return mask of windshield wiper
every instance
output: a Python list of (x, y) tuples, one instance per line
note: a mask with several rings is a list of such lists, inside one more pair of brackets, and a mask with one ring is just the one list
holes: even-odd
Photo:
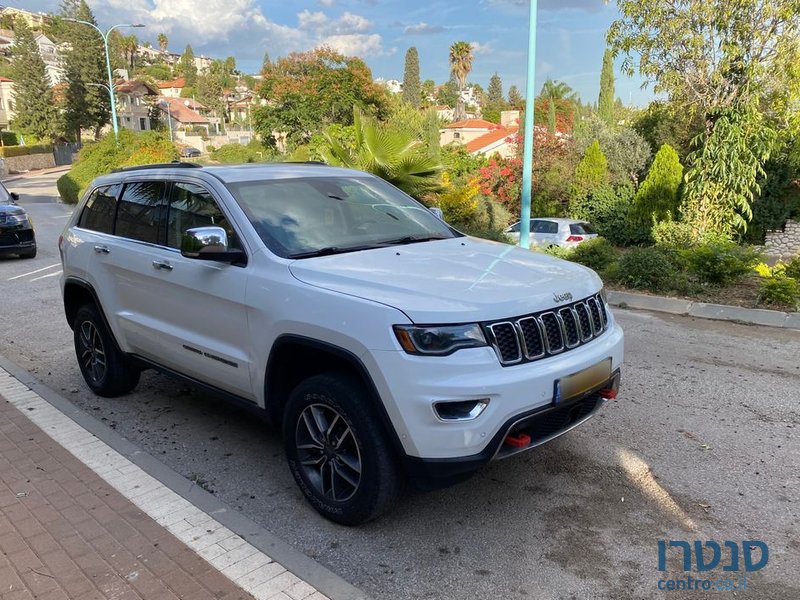
[(292, 254), (288, 258), (293, 259), (297, 259), (327, 256), (352, 252), (371, 248), (374, 246), (368, 245), (359, 245), (361, 246), (338, 247), (333, 246), (321, 248), (316, 250)]
[(396, 239), (379, 242), (377, 245), (383, 246), (402, 245), (438, 240), (449, 239), (451, 238), (432, 235), (425, 236), (424, 234), (420, 236), (406, 236)]

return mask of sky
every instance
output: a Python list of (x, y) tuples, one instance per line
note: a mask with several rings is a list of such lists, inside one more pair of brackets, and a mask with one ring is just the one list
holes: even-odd
[[(473, 70), (468, 79), (485, 87), (495, 71), (502, 77), (504, 92), (514, 84), (524, 93), (526, 79), (529, 0), (260, 0), (87, 0), (102, 28), (121, 22), (144, 23), (147, 28), (134, 30), (139, 38), (156, 46), (156, 37), (161, 31), (168, 35), (170, 50), (181, 53), (189, 42), (195, 53), (220, 58), (233, 55), (241, 71), (257, 73), (266, 50), (273, 59), (293, 51), (301, 51), (325, 44), (349, 55), (358, 55), (366, 61), (376, 78), (402, 80), (405, 51), (413, 45), (419, 50), (421, 78), (443, 83), (449, 78), (448, 51), (453, 42), (462, 40), (474, 44)], [(537, 94), (547, 77), (564, 81), (578, 92), (583, 102), (597, 102), (606, 30), (619, 15), (614, 3), (601, 0), (539, 0), (535, 83)], [(621, 56), (616, 63), (616, 94), (627, 104), (644, 106), (654, 97), (649, 89), (642, 89), (642, 79), (627, 77), (620, 72)], [(59, 0), (3, 0), (3, 4), (35, 11), (58, 12)]]

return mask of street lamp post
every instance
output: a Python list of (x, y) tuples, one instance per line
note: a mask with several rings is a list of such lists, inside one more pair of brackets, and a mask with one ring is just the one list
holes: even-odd
[(532, 181), (534, 129), (535, 66), (536, 44), (537, 10), (537, 0), (530, 0), (528, 59), (524, 132), (523, 173), (520, 230), (519, 246), (527, 249), (529, 245)]
[(100, 34), (104, 44), (108, 81), (108, 87), (112, 116), (112, 123), (115, 139), (118, 139), (118, 127), (115, 98), (114, 94), (113, 73), (111, 67), (108, 40), (112, 31), (118, 28), (127, 27), (140, 28), (145, 26), (142, 24), (118, 24), (113, 26), (104, 32), (96, 25), (91, 22), (83, 20), (71, 18), (67, 18), (63, 20), (87, 25), (93, 28)]

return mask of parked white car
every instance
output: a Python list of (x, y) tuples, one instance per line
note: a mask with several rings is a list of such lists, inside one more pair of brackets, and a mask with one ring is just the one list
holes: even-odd
[[(533, 218), (530, 222), (530, 244), (544, 248), (555, 246), (566, 248), (572, 248), (585, 241), (597, 237), (597, 233), (589, 223), (584, 221), (561, 218)], [(505, 230), (506, 235), (518, 243), (520, 235), (520, 222), (516, 222)]]
[(282, 430), (288, 465), (303, 495), (323, 516), (343, 524), (358, 524), (388, 510), (406, 479), (424, 488), (439, 487), (465, 479), (483, 464), (539, 446), (587, 421), (617, 392), (624, 337), (605, 301), (601, 279), (590, 269), (556, 258), (460, 234), (406, 194), (382, 180), (362, 172), (309, 164), (285, 164), (209, 167), (180, 163), (128, 168), (93, 181), (58, 242), (63, 264), (62, 288), (66, 318), (73, 331), (78, 365), (88, 386), (100, 396), (124, 395), (136, 387), (141, 370), (153, 368), (181, 377), (267, 419)]

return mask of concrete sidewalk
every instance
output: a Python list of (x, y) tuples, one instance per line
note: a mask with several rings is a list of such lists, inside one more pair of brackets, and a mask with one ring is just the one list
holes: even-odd
[(209, 515), (184, 499), (79, 425), (5, 371), (0, 368), (0, 596), (5, 600), (62, 600), (66, 599), (165, 600), (185, 599), (198, 600), (327, 600), (327, 597)]

